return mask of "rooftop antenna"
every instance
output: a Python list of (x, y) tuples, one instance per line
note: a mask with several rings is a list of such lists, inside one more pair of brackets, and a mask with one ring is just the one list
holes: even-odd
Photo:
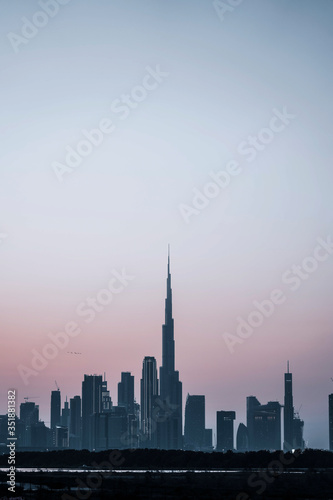
[(289, 359), (287, 362), (287, 372), (289, 375)]

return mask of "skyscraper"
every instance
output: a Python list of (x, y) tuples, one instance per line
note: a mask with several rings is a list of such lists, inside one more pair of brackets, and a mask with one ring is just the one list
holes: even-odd
[(205, 444), (205, 395), (187, 395), (187, 396), (185, 408), (185, 418), (184, 441), (184, 447), (188, 450), (201, 450)]
[(102, 375), (84, 375), (84, 380), (82, 383), (82, 445), (83, 449), (92, 449), (94, 443), (93, 415), (102, 412)]
[(217, 440), (216, 451), (226, 451), (234, 449), (234, 422), (236, 415), (234, 411), (217, 411)]
[(240, 452), (248, 451), (248, 436), (247, 427), (242, 423), (240, 423), (237, 431), (236, 440), (236, 445), (237, 451), (242, 451)]
[(107, 387), (107, 382), (105, 378), (105, 373), (104, 375), (104, 379), (102, 382), (102, 389), (101, 387), (102, 395), (102, 411), (103, 413), (108, 412), (110, 412), (112, 408), (112, 400), (110, 394), (110, 392)]
[(156, 422), (153, 420), (155, 403), (158, 393), (157, 368), (156, 363), (156, 359), (153, 357), (146, 356), (143, 361), (141, 385), (141, 431), (143, 435), (143, 447), (156, 447)]
[(33, 444), (32, 437), (32, 428), (39, 423), (39, 406), (32, 402), (26, 401), (25, 403), (21, 403), (20, 408), (20, 419), (23, 424), (23, 438), (21, 444), (23, 446), (30, 446)]
[[(159, 441), (159, 447), (165, 449), (182, 449), (182, 384), (179, 379), (179, 372), (175, 370), (175, 352), (174, 329), (174, 321), (172, 315), (172, 295), (170, 265), (170, 253), (168, 250), (167, 283), (167, 294), (165, 302), (165, 323), (162, 327), (162, 365), (160, 368), (160, 397), (165, 410), (164, 424), (160, 426)], [(162, 414), (160, 419), (163, 420)]]
[(329, 450), (332, 451), (333, 451), (333, 394), (330, 394), (329, 397)]
[(64, 404), (64, 408), (62, 409), (61, 420), (61, 426), (66, 427), (69, 429), (70, 423), (70, 411), (69, 404), (67, 400), (67, 396), (66, 395), (66, 400)]
[(267, 450), (281, 450), (281, 406), (279, 402), (269, 402), (265, 405), (261, 405), (259, 401), (253, 396), (247, 397), (247, 425), (250, 451)]
[(60, 425), (61, 417), (61, 394), (59, 388), (58, 390), (52, 391), (51, 394), (51, 416), (50, 421), (51, 429), (55, 429), (56, 425)]
[(118, 383), (118, 406), (126, 407), (127, 414), (134, 415), (134, 376), (132, 376), (130, 372), (121, 372), (121, 382)]
[(37, 424), (39, 420), (39, 406), (34, 403), (36, 402), (32, 402), (26, 401), (28, 402), (22, 403), (20, 405), (20, 419), (25, 425), (26, 426), (30, 426), (34, 424)]
[(284, 445), (283, 447), (285, 452), (290, 451), (293, 449), (294, 434), (293, 429), (294, 409), (293, 404), (292, 381), (292, 375), (289, 371), (289, 360), (288, 362), (287, 369), (287, 373), (284, 374), (284, 386), (285, 390), (284, 399)]
[(257, 408), (260, 408), (260, 403), (257, 398), (253, 396), (250, 396), (246, 398), (247, 408), (247, 426), (246, 424), (248, 435), (248, 449), (252, 451), (256, 449), (256, 446), (254, 438), (254, 414)]
[(283, 448), (285, 452), (290, 451), (293, 449), (304, 449), (303, 430), (304, 425), (304, 421), (300, 419), (298, 413), (294, 412), (293, 399), (292, 378), (292, 374), (289, 370), (289, 360), (287, 366), (287, 373), (284, 374), (285, 389), (284, 404), (284, 441)]
[(81, 449), (81, 399), (78, 395), (70, 399), (70, 428), (69, 439), (70, 447), (76, 449)]

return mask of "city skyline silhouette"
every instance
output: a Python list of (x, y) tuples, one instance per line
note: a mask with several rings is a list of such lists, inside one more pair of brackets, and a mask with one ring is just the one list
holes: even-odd
[[(0, 188), (1, 356), (0, 415), (6, 414), (7, 390), (15, 388), (18, 403), (36, 400), (42, 421), (50, 421), (50, 395), (56, 379), (64, 398), (80, 394), (84, 374), (106, 375), (110, 396), (115, 403), (122, 371), (133, 374), (135, 395), (139, 402), (143, 358), (155, 357), (158, 370), (162, 365), (161, 325), (165, 324), (165, 275), (167, 243), (171, 244), (175, 364), (182, 386), (183, 432), (186, 395), (205, 395), (206, 426), (216, 436), (216, 411), (236, 411), (234, 428), (246, 423), (246, 397), (254, 395), (262, 406), (273, 400), (284, 404), (284, 376), (288, 359), (293, 377), (293, 404), (304, 423), (304, 440), (310, 448), (328, 448), (328, 395), (332, 393), (332, 298), (333, 290), (331, 163), (332, 98), (332, 2), (323, 0), (320, 7), (308, 0), (258, 0), (251, 2), (186, 0), (163, 2), (84, 2), (49, 0), (3, 0), (0, 23), (3, 78), (1, 125), (2, 136)], [(43, 349), (48, 349), (49, 360), (40, 359)]]

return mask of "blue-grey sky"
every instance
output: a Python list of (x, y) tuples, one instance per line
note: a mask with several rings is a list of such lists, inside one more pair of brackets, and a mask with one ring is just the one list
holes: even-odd
[[(318, 238), (326, 239), (332, 232), (332, 84), (333, 6), (330, 0), (245, 0), (219, 16), (212, 1), (202, 0), (70, 0), (51, 14), (40, 15), (42, 0), (0, 0), (1, 114), (0, 235), (0, 245), (2, 341), (7, 354), (2, 363), (1, 411), (5, 411), (5, 394), (8, 384), (17, 388), (20, 396), (40, 396), (41, 417), (48, 421), (49, 394), (56, 378), (64, 396), (79, 395), (83, 373), (106, 373), (114, 403), (121, 371), (132, 371), (136, 377), (137, 397), (143, 357), (151, 354), (161, 363), (161, 328), (164, 306), (167, 244), (171, 242), (177, 366), (185, 394), (206, 394), (207, 426), (215, 427), (215, 410), (236, 410), (238, 423), (245, 420), (245, 397), (254, 394), (263, 404), (270, 400), (283, 401), (283, 373), (289, 358), (294, 376), (294, 403), (305, 422), (305, 439), (311, 447), (328, 447), (328, 393), (332, 392), (332, 329), (333, 255), (329, 254), (294, 292), (281, 276), (313, 254)], [(68, 357), (65, 349), (25, 386), (17, 370), (19, 363), (30, 367), (33, 349), (41, 350), (48, 341), (47, 333), (60, 331), (68, 321), (78, 320), (75, 307), (89, 296), (94, 296), (109, 282), (111, 271), (124, 269), (135, 277), (124, 291), (72, 340), (69, 348), (83, 353), (79, 358)], [(238, 316), (245, 318), (254, 309), (253, 300), (265, 300), (278, 287), (287, 299), (231, 354), (222, 334), (235, 334)], [(67, 147), (76, 150), (86, 131), (96, 129), (105, 118), (113, 122), (113, 130), (73, 169), (66, 164)], [(238, 173), (230, 177), (228, 185), (197, 209), (194, 191), (203, 193), (212, 180), (210, 173), (224, 171), (232, 160)], [(247, 155), (249, 136), (265, 139)], [(125, 105), (120, 102), (133, 93), (138, 98)], [(59, 164), (65, 165), (66, 173), (55, 175)], [(44, 26), (29, 28), (26, 20)]]

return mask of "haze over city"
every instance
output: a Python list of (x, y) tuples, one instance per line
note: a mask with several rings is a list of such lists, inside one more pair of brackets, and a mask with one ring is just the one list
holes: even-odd
[[(304, 422), (304, 437), (307, 447), (328, 449), (328, 394), (333, 392), (331, 299), (333, 290), (331, 164), (332, 98), (332, 3), (307, 1), (244, 1), (221, 17), (214, 3), (201, 0), (133, 1), (68, 2), (34, 35), (22, 42), (7, 33), (22, 34), (23, 16), (30, 20), (40, 8), (38, 2), (2, 1), (0, 57), (3, 69), (1, 127), (3, 137), (0, 194), (0, 291), (2, 340), (0, 413), (5, 414), (7, 389), (16, 388), (18, 404), (28, 397), (40, 406), (40, 419), (50, 422), (50, 396), (57, 380), (63, 398), (80, 394), (83, 374), (105, 374), (112, 399), (116, 405), (121, 371), (130, 371), (135, 377), (135, 400), (140, 401), (139, 384), (144, 356), (154, 356), (159, 367), (162, 363), (162, 330), (166, 295), (167, 245), (171, 244), (171, 259), (176, 367), (183, 385), (183, 407), (187, 394), (206, 395), (206, 425), (215, 432), (217, 410), (236, 410), (236, 425), (246, 422), (246, 396), (254, 395), (263, 403), (276, 400), (283, 404), (284, 374), (289, 359), (293, 378), (294, 404)], [(81, 330), (41, 371), (24, 381), (18, 366), (31, 367), (33, 348), (40, 354), (52, 335), (63, 331), (68, 322), (76, 322)], [(264, 321), (231, 349), (225, 334), (235, 335), (240, 316), (245, 321), (262, 301), (279, 296), (280, 301)], [(80, 315), (112, 280), (117, 290), (110, 301), (89, 317)], [(81, 140), (90, 141), (89, 153), (79, 154)], [(118, 276), (130, 276), (124, 284)]]

